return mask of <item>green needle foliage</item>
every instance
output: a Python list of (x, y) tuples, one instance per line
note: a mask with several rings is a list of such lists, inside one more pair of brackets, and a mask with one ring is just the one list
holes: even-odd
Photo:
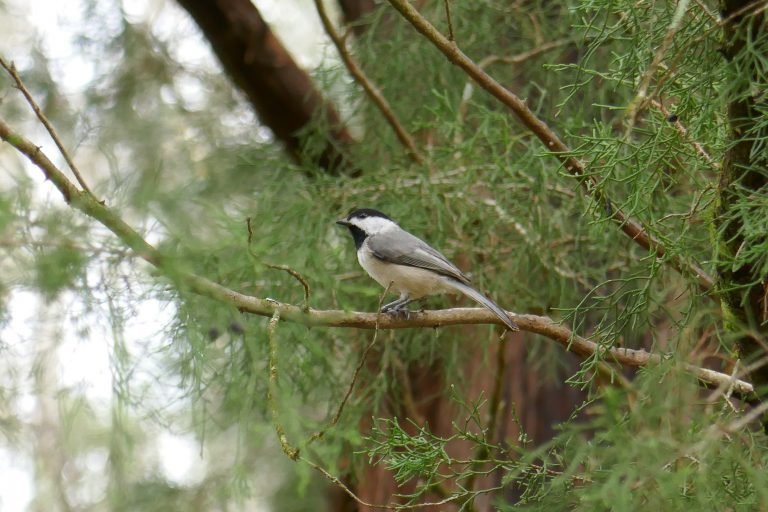
[[(8, 255), (1, 258), (2, 349), (10, 351), (0, 392), (2, 445), (36, 463), (34, 501), (43, 510), (69, 499), (68, 508), (126, 510), (231, 509), (268, 501), (274, 510), (321, 510), (331, 487), (309, 460), (360, 493), (392, 483), (389, 500), (404, 509), (430, 501), (440, 510), (760, 510), (768, 508), (767, 445), (758, 414), (749, 423), (750, 406), (730, 396), (729, 389), (703, 390), (685, 365), (706, 366), (767, 384), (766, 369), (758, 363), (749, 376), (738, 373), (767, 354), (768, 217), (766, 25), (762, 6), (688, 2), (458, 0), (426, 3), (420, 12), (447, 35), (446, 3), (456, 44), (549, 125), (586, 167), (578, 180), (501, 104), (443, 56), (388, 5), (374, 11), (362, 36), (346, 40), (354, 57), (387, 99), (428, 163), (414, 164), (385, 119), (329, 51), (312, 73), (313, 81), (336, 106), (359, 142), (343, 150), (361, 172), (357, 177), (330, 175), (310, 162), (326, 141), (306, 137), (303, 163), (291, 160), (211, 60), (188, 62), (180, 48), (199, 37), (183, 11), (167, 6), (164, 16), (187, 24), (170, 31), (125, 17), (119, 2), (85, 2), (73, 37), (93, 76), (74, 94), (43, 45), (12, 48), (21, 76), (76, 157), (93, 191), (156, 247), (179, 273), (191, 272), (248, 295), (322, 310), (375, 311), (383, 290), (359, 269), (349, 235), (333, 222), (353, 206), (379, 208), (466, 268), (477, 286), (513, 312), (548, 315), (604, 348), (643, 348), (663, 355), (661, 364), (607, 377), (604, 352), (577, 360), (559, 346), (533, 334), (501, 342), (495, 329), (485, 326), (371, 332), (279, 322), (270, 335), (268, 320), (199, 295), (140, 261), (103, 227), (69, 209), (4, 145), (0, 167), (7, 180), (0, 191), (0, 229)], [(56, 376), (73, 341), (108, 352), (109, 388), (102, 402)], [(18, 400), (25, 388), (62, 406), (42, 409), (59, 445), (55, 461), (17, 435), (25, 429), (36, 435)], [(156, 457), (161, 431), (194, 439), (196, 477), (175, 482)], [(0, 117), (35, 142), (44, 136), (6, 76), (0, 77)], [(13, 302), (33, 294), (62, 336), (18, 332)], [(636, 220), (665, 247), (663, 255), (628, 238), (611, 218), (617, 209)], [(685, 265), (696, 264), (718, 280), (715, 290), (704, 290)], [(429, 309), (467, 304), (437, 297), (426, 304)], [(296, 271), (310, 285), (307, 304), (301, 281), (277, 265)], [(91, 31), (94, 19), (104, 19), (111, 31)], [(372, 468), (386, 470), (389, 477), (372, 481)], [(26, 343), (34, 361), (13, 352)], [(82, 476), (60, 477), (70, 465)]]

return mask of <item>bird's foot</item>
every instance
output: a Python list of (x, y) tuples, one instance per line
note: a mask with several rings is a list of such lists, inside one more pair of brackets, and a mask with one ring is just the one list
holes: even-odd
[(386, 314), (396, 317), (403, 318), (406, 320), (410, 319), (412, 311), (404, 305), (403, 307), (392, 309), (387, 311)]
[(404, 316), (407, 320), (410, 316), (411, 312), (407, 306), (410, 301), (401, 299), (393, 302), (389, 304), (385, 305), (381, 308), (381, 312), (394, 316)]

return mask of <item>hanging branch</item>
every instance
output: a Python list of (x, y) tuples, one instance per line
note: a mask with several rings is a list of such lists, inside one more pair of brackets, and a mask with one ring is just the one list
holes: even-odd
[[(526, 127), (537, 136), (549, 151), (560, 161), (564, 168), (582, 184), (589, 195), (608, 212), (610, 217), (628, 237), (660, 258), (666, 257), (666, 248), (660, 240), (649, 232), (640, 221), (632, 218), (616, 207), (600, 187), (597, 178), (588, 174), (584, 163), (571, 154), (571, 150), (546, 123), (530, 110), (523, 100), (502, 85), (487, 73), (476, 63), (460, 50), (458, 46), (441, 33), (406, 0), (388, 0), (394, 8), (453, 63), (459, 67), (480, 86), (509, 108)], [(694, 277), (700, 289), (707, 294), (714, 289), (714, 279), (696, 263), (688, 260), (679, 254), (672, 254), (667, 257), (673, 267), (682, 274)]]

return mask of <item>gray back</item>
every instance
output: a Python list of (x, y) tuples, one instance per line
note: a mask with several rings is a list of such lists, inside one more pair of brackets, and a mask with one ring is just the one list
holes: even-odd
[(397, 264), (422, 268), (430, 270), (468, 284), (469, 280), (461, 271), (442, 254), (417, 237), (401, 229), (376, 234), (367, 238), (366, 242), (375, 257), (384, 261)]

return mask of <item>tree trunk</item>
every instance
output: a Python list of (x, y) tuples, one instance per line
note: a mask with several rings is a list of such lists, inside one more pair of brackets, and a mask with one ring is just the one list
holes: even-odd
[[(752, 362), (768, 354), (768, 314), (766, 300), (768, 283), (758, 264), (762, 256), (758, 253), (765, 250), (767, 233), (755, 232), (753, 225), (768, 214), (758, 198), (768, 194), (768, 154), (756, 144), (763, 144), (768, 136), (764, 118), (761, 114), (766, 108), (765, 89), (757, 90), (755, 85), (764, 82), (759, 61), (768, 50), (765, 40), (765, 18), (763, 13), (751, 14), (756, 10), (748, 7), (759, 3), (741, 0), (724, 0), (721, 5), (724, 22), (724, 40), (723, 53), (731, 70), (728, 76), (729, 99), (727, 113), (730, 129), (731, 144), (725, 154), (719, 186), (719, 201), (716, 218), (718, 233), (717, 255), (721, 300), (728, 329), (737, 334), (738, 347), (745, 362)], [(768, 391), (768, 365), (763, 365), (752, 372), (751, 376), (759, 397), (764, 397)]]
[[(313, 137), (324, 141), (312, 161), (329, 172), (350, 171), (350, 164), (344, 155), (344, 148), (353, 140), (334, 108), (314, 86), (308, 74), (298, 66), (270, 29), (250, 0), (179, 0), (180, 5), (189, 12), (208, 40), (227, 74), (246, 95), (263, 123), (272, 130), (294, 160), (302, 162), (307, 156), (301, 151), (305, 137)], [(318, 126), (314, 133), (305, 133), (308, 126)], [(310, 124), (319, 118), (319, 122)]]

